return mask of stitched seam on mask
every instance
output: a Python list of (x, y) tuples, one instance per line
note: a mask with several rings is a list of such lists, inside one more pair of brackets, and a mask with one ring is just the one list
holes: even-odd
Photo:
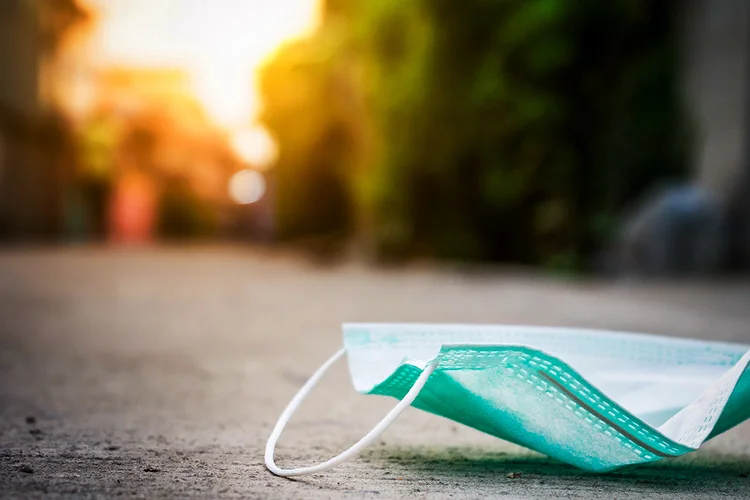
[(618, 423), (613, 422), (613, 426), (618, 426), (623, 425), (642, 438), (655, 444), (657, 444), (673, 453), (677, 454), (681, 451), (676, 448), (665, 440), (656, 435), (623, 413), (596, 394), (569, 374), (562, 371), (561, 367), (554, 367), (550, 368), (550, 372), (559, 377), (572, 386), (572, 389), (582, 392), (588, 397), (590, 403), (595, 405), (603, 412), (613, 417)]
[[(613, 427), (609, 425), (603, 425), (601, 419), (595, 420), (591, 418), (592, 413), (581, 406), (569, 401), (564, 400), (557, 395), (561, 393), (556, 388), (524, 368), (518, 364), (512, 363), (511, 356), (504, 356), (505, 369), (512, 375), (532, 385), (537, 382), (536, 389), (543, 392), (554, 398), (558, 404), (565, 407), (596, 430), (614, 439), (622, 445), (647, 460), (655, 459), (655, 455), (645, 452), (640, 448), (634, 446), (632, 441), (626, 439), (618, 433), (614, 433), (609, 430)], [(530, 359), (527, 355), (513, 357), (525, 359)], [(538, 360), (544, 364), (550, 365), (552, 364), (544, 360)]]
[(675, 453), (679, 453), (679, 451), (664, 440), (655, 436), (629, 418), (597, 394), (593, 393), (589, 388), (582, 384), (568, 373), (563, 372), (560, 367), (554, 366), (549, 369), (550, 372), (561, 378), (570, 385), (573, 389), (584, 393), (589, 400), (589, 403), (597, 406), (599, 410), (608, 414), (621, 424), (614, 424), (627, 426), (630, 430), (643, 438), (657, 443), (663, 447)]
[(694, 423), (686, 427), (681, 434), (680, 441), (685, 442), (690, 434), (695, 434), (689, 443), (694, 447), (699, 446), (702, 441), (701, 436), (704, 436), (704, 432), (713, 421), (715, 417), (718, 417), (717, 412), (720, 406), (723, 408), (728, 398), (727, 394), (731, 392), (731, 387), (725, 387), (715, 400), (708, 413), (704, 418), (697, 430), (695, 430), (696, 424)]
[[(560, 392), (553, 386), (533, 373), (529, 373), (519, 365), (508, 363), (505, 368), (509, 373), (534, 386), (539, 391), (546, 393), (549, 397), (553, 397), (557, 403), (569, 410), (575, 415), (598, 431), (617, 441), (621, 444), (646, 460), (652, 460), (657, 456), (634, 446), (632, 441), (625, 439), (620, 434), (614, 434), (609, 430), (610, 426), (603, 426), (601, 421), (595, 421), (590, 418), (591, 413), (580, 405), (567, 403), (559, 396)], [(386, 386), (399, 392), (407, 391), (412, 384), (418, 369), (402, 366)], [(456, 414), (455, 409), (441, 403), (444, 415)], [(432, 403), (439, 402), (434, 393), (425, 386), (424, 393), (432, 399)], [(528, 374), (526, 377), (523, 373), (517, 373), (517, 370), (522, 370)], [(460, 411), (459, 414), (470, 417), (466, 412)], [(380, 393), (387, 395), (390, 391)], [(468, 422), (472, 420), (467, 417)]]
[[(599, 407), (599, 409), (609, 414), (621, 423), (629, 427), (631, 431), (641, 436), (645, 440), (657, 443), (675, 454), (681, 451), (673, 447), (668, 443), (649, 432), (635, 422), (628, 416), (593, 394), (587, 388), (572, 377), (562, 371), (560, 367), (553, 365), (549, 362), (520, 352), (512, 352), (513, 357), (529, 361), (533, 359), (544, 364), (546, 369), (557, 375), (562, 377), (576, 389), (585, 391), (593, 404)], [(491, 353), (483, 352), (480, 358), (486, 360), (497, 356), (486, 356)], [(508, 358), (507, 353), (502, 360), (507, 363)]]
[(638, 421), (636, 421), (592, 392), (584, 385), (568, 374), (563, 372), (561, 368), (546, 360), (514, 350), (493, 351), (464, 350), (464, 354), (468, 353), (472, 355), (470, 360), (464, 356), (456, 357), (450, 356), (452, 363), (448, 363), (452, 368), (467, 367), (476, 367), (479, 360), (479, 365), (486, 366), (495, 366), (495, 364), (489, 365), (489, 360), (499, 361), (508, 364), (511, 358), (522, 359), (531, 363), (532, 360), (537, 362), (556, 375), (564, 378), (565, 382), (573, 386), (573, 389), (585, 392), (589, 400), (603, 412), (610, 415), (615, 420), (621, 423), (615, 426), (624, 425), (643, 440), (653, 445), (657, 445), (676, 455), (686, 452), (675, 447), (645, 427)]
[[(661, 454), (650, 454), (647, 447), (639, 448), (633, 445), (638, 440), (629, 440), (618, 434), (614, 434), (609, 430), (611, 426), (603, 425), (601, 420), (595, 420), (591, 418), (592, 413), (583, 406), (573, 402), (567, 402), (557, 395), (562, 393), (555, 387), (550, 385), (534, 373), (530, 373), (519, 364), (507, 363), (506, 368), (511, 375), (533, 386), (539, 391), (545, 392), (555, 399), (557, 403), (569, 410), (577, 417), (583, 420), (597, 431), (606, 435), (632, 451), (646, 460), (651, 460)], [(418, 369), (411, 367), (403, 371), (399, 370), (397, 374), (391, 381), (390, 387), (402, 392), (408, 391), (412, 384)], [(441, 406), (443, 410), (443, 415), (463, 415), (467, 421), (472, 422), (471, 414), (456, 409), (442, 403), (433, 391), (429, 389), (426, 385), (419, 397), (428, 396), (432, 399), (432, 406)], [(433, 403), (441, 403), (436, 405)]]
[[(664, 441), (657, 439), (650, 433), (644, 435), (643, 431), (634, 426), (632, 422), (622, 417), (617, 418), (616, 414), (612, 411), (612, 407), (577, 381), (571, 376), (561, 371), (560, 367), (554, 365), (547, 360), (516, 351), (512, 352), (505, 351), (501, 352), (496, 351), (489, 354), (481, 351), (482, 356), (478, 356), (472, 360), (471, 366), (476, 367), (473, 363), (479, 359), (483, 361), (494, 361), (491, 366), (497, 367), (497, 362), (501, 361), (509, 372), (515, 373), (515, 368), (520, 372), (515, 375), (530, 384), (535, 385), (530, 377), (536, 379), (543, 385), (549, 385), (536, 377), (520, 365), (513, 363), (514, 358), (527, 362), (529, 366), (540, 365), (563, 379), (577, 390), (584, 392), (591, 403), (619, 421), (626, 424), (632, 430), (646, 440), (653, 442), (675, 454), (680, 454), (685, 451), (676, 449)], [(580, 418), (584, 420), (598, 431), (615, 438), (620, 443), (633, 450), (639, 455), (644, 455), (641, 450), (632, 446), (631, 442), (624, 438), (619, 434), (618, 425), (603, 419), (606, 426), (604, 429), (599, 421), (592, 421), (590, 414), (601, 420), (600, 416), (577, 405), (581, 410), (582, 414), (559, 398), (555, 397), (558, 403), (572, 411)], [(408, 391), (409, 382), (413, 382), (413, 377), (410, 373), (399, 370), (395, 378), (389, 381), (389, 387), (399, 386), (402, 392), (405, 387)], [(469, 362), (464, 356), (445, 356), (445, 366), (442, 362), (440, 367), (451, 368), (458, 368)], [(440, 404), (446, 414), (456, 413), (452, 409)], [(434, 395), (430, 389), (425, 387), (425, 395), (429, 394), (434, 401)], [(609, 427), (618, 432), (615, 436), (610, 432)], [(543, 387), (536, 385), (536, 389), (542, 391)], [(550, 390), (557, 392), (554, 387), (548, 386)], [(666, 454), (656, 453), (660, 456), (672, 456)], [(644, 458), (649, 459), (653, 458), (647, 454)], [(631, 434), (626, 431), (625, 435)], [(632, 441), (638, 442), (637, 438)], [(480, 354), (476, 352), (471, 354)]]
[[(567, 401), (560, 397), (564, 394), (553, 385), (539, 376), (533, 374), (529, 377), (534, 379), (539, 385), (535, 386), (537, 390), (542, 392), (553, 399), (560, 405), (571, 411), (575, 416), (584, 421), (598, 432), (602, 433), (606, 435), (632, 451), (646, 460), (653, 460), (656, 456), (634, 445), (633, 441), (624, 438), (622, 434), (611, 432), (612, 427), (607, 424), (605, 425), (601, 419), (595, 420), (591, 418), (591, 412), (587, 411), (584, 407), (567, 398)], [(513, 365), (509, 365), (507, 369), (510, 373), (514, 373)]]
[[(620, 410), (612, 405), (570, 374), (563, 371), (560, 366), (549, 364), (548, 371), (561, 378), (570, 385), (572, 389), (584, 393), (589, 400), (590, 404), (594, 405), (603, 413), (610, 415), (613, 419), (617, 421), (610, 424), (614, 427), (626, 426), (633, 433), (653, 445), (658, 445), (672, 453), (679, 454), (683, 452), (672, 445), (659, 436), (655, 434), (645, 427), (639, 422), (634, 420)], [(528, 359), (527, 355), (521, 353), (521, 356)]]
[(673, 455), (666, 454), (644, 442), (615, 423), (610, 422), (594, 408), (580, 398), (547, 373), (540, 370), (539, 374), (561, 391), (569, 398), (607, 425), (638, 446), (652, 454), (665, 458), (671, 457)]

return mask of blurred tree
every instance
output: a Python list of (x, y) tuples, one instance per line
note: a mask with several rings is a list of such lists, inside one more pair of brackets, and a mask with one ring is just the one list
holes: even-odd
[[(682, 175), (686, 164), (685, 125), (678, 96), (671, 2), (654, 3), (643, 0), (616, 0), (612, 2), (552, 0), (469, 1), (429, 0), (363, 2), (328, 0), (324, 23), (316, 36), (285, 48), (268, 67), (264, 79), (266, 122), (279, 139), (284, 182), (279, 183), (279, 205), (282, 227), (307, 227), (308, 232), (329, 227), (354, 227), (368, 238), (379, 256), (402, 256), (417, 253), (575, 267), (606, 238), (615, 214), (657, 177)], [(309, 175), (336, 188), (335, 195), (311, 182)]]
[(120, 133), (119, 123), (109, 113), (98, 113), (90, 118), (79, 130), (77, 139), (78, 159), (79, 170), (75, 178), (77, 189), (72, 196), (79, 196), (75, 201), (78, 209), (82, 210), (82, 221), (72, 221), (82, 225), (81, 230), (83, 234), (88, 234), (95, 239), (102, 239), (107, 235), (108, 207), (108, 201), (111, 193), (114, 174), (116, 150)]
[(264, 121), (282, 146), (276, 170), (277, 194), (277, 228), (281, 237), (297, 239), (320, 235), (327, 235), (339, 238), (347, 234), (352, 224), (351, 216), (353, 212), (348, 175), (350, 169), (354, 167), (354, 156), (357, 149), (355, 131), (361, 119), (352, 103), (356, 100), (352, 77), (353, 68), (347, 54), (352, 51), (347, 45), (349, 33), (345, 22), (329, 16), (325, 29), (313, 38), (296, 42), (286, 47), (264, 71), (262, 85), (266, 103)]

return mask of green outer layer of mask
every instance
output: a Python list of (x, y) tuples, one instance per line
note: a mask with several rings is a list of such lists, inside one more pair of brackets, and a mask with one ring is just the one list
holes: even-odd
[[(680, 456), (696, 449), (668, 438), (659, 431), (627, 411), (591, 384), (565, 362), (539, 350), (520, 346), (494, 345), (443, 345), (437, 355), (438, 365), (412, 406), (452, 420), (486, 433), (528, 448), (589, 471), (604, 472), (630, 465), (652, 462), (664, 458)], [(745, 366), (742, 370), (725, 405), (707, 416), (699, 430), (714, 429), (703, 440), (713, 437), (750, 417), (750, 372)], [(365, 393), (403, 398), (422, 371), (421, 362), (405, 360), (389, 376)], [(742, 358), (747, 366), (747, 355)]]

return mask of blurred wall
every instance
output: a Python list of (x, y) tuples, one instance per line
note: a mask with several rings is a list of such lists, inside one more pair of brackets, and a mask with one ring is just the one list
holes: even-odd
[(691, 0), (685, 3), (683, 25), (684, 29), (685, 85), (686, 97), (691, 107), (697, 134), (697, 144), (695, 162), (697, 184), (717, 192), (728, 203), (730, 224), (729, 229), (730, 264), (746, 267), (750, 264), (750, 194), (749, 116), (750, 68), (750, 2), (743, 0)]
[(692, 108), (698, 131), (699, 146), (696, 159), (696, 175), (700, 183), (727, 193), (746, 166), (746, 147), (748, 131), (748, 91), (750, 84), (748, 65), (750, 61), (748, 51), (750, 36), (750, 2), (743, 0), (693, 0), (686, 3), (685, 29), (686, 93)]

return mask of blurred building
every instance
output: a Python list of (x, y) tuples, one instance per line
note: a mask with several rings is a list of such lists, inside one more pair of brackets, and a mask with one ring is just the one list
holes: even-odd
[[(85, 155), (84, 167), (89, 169), (90, 177), (100, 172), (111, 182), (111, 197), (108, 207), (108, 234), (116, 242), (138, 242), (151, 239), (157, 232), (163, 234), (198, 235), (214, 232), (229, 200), (227, 194), (228, 179), (237, 168), (237, 159), (230, 147), (228, 134), (216, 127), (209, 119), (192, 91), (189, 75), (183, 70), (170, 68), (110, 67), (97, 70), (93, 78), (92, 111), (86, 130), (93, 134), (93, 140), (84, 140), (91, 152), (109, 148), (108, 152)], [(109, 135), (109, 139), (100, 137), (103, 129)]]
[(0, 4), (0, 236), (3, 240), (28, 239), (46, 239), (58, 237), (62, 231), (66, 181), (74, 167), (75, 158), (70, 130), (58, 109), (52, 92), (57, 76), (51, 63), (64, 45), (65, 38), (87, 18), (74, 0), (3, 0)]
[[(211, 122), (193, 93), (189, 76), (185, 71), (175, 69), (127, 68), (111, 68), (101, 72), (97, 81), (100, 97), (99, 105), (129, 120), (151, 127), (158, 136), (152, 158), (140, 160), (150, 162), (155, 174), (161, 177), (184, 177), (199, 195), (218, 202), (227, 199), (226, 190), (228, 179), (235, 167), (235, 158), (230, 149), (228, 136)], [(125, 163), (136, 161), (127, 151), (120, 151), (121, 161)]]
[(212, 218), (214, 226), (220, 222), (222, 210), (228, 203), (227, 180), (239, 167), (227, 134), (212, 124), (192, 92), (190, 79), (184, 71), (170, 68), (99, 67), (86, 52), (87, 14), (75, 0), (1, 0), (0, 5), (0, 240), (128, 240), (149, 240), (157, 230), (166, 195), (168, 218), (188, 233)]
[(42, 51), (38, 17), (33, 4), (25, 0), (8, 0), (0, 3), (0, 75), (0, 100), (7, 113), (13, 112), (20, 115), (31, 116), (38, 115), (42, 109), (39, 92), (39, 74)]

